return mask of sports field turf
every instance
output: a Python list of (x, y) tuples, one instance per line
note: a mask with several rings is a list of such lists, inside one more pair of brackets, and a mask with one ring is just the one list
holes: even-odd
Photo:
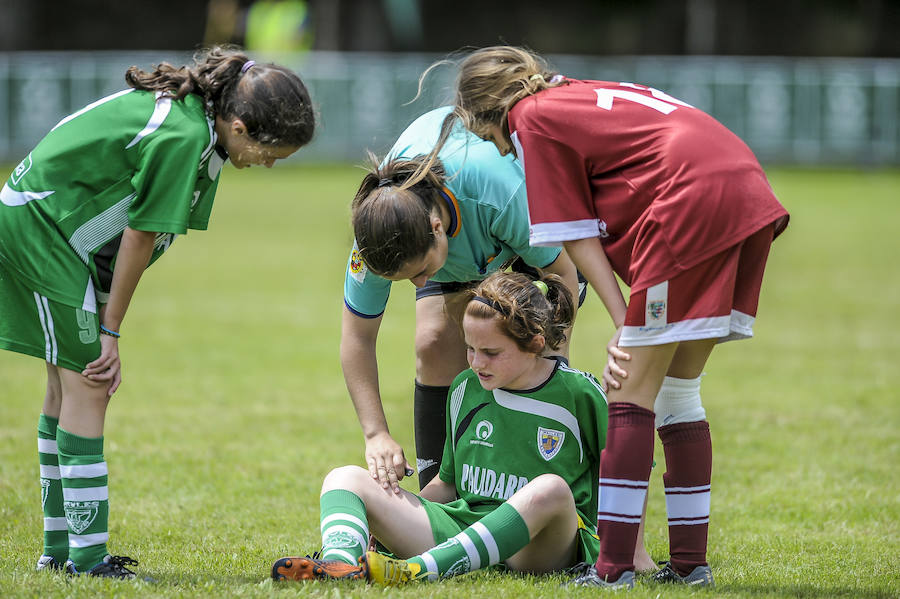
[[(322, 478), (333, 466), (362, 462), (362, 436), (345, 390), (338, 357), (343, 271), (350, 243), (348, 204), (363, 172), (354, 167), (291, 166), (266, 171), (225, 169), (209, 232), (192, 232), (146, 273), (121, 331), (125, 381), (111, 404), (107, 420), (106, 457), (110, 468), (111, 552), (140, 559), (138, 571), (157, 582), (114, 582), (33, 572), (42, 545), (36, 443), (37, 418), (43, 395), (44, 365), (36, 359), (0, 351), (0, 597), (357, 597), (383, 594), (380, 589), (351, 584), (273, 584), (267, 577), (274, 558), (318, 549), (318, 491)], [(714, 441), (713, 505), (709, 557), (718, 583), (714, 592), (639, 584), (629, 597), (900, 597), (900, 236), (900, 171), (773, 170), (768, 171), (776, 192), (793, 215), (791, 225), (772, 251), (754, 340), (724, 345), (714, 352), (702, 387)], [(382, 329), (380, 344), (381, 383), (392, 431), (412, 456), (413, 297), (411, 284), (397, 284)], [(386, 592), (411, 597), (593, 597), (597, 590), (559, 590), (561, 579), (475, 574), (442, 583)], [(599, 372), (612, 325), (594, 295), (579, 316), (573, 343), (573, 366)], [(651, 490), (647, 537), (652, 556), (664, 560), (667, 546), (661, 476), (665, 466), (658, 446)]]

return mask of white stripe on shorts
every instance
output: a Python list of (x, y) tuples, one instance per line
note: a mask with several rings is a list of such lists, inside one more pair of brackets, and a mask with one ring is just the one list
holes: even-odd
[(705, 318), (689, 319), (668, 324), (660, 327), (638, 326), (624, 326), (619, 342), (620, 347), (642, 346), (667, 344), (673, 342), (703, 339), (719, 339), (727, 337), (731, 331), (731, 316), (719, 316)]
[(97, 463), (91, 464), (59, 466), (60, 472), (63, 478), (72, 479), (94, 478), (108, 475), (107, 463), (104, 461)]
[(40, 477), (46, 479), (55, 480), (59, 480), (61, 476), (60, 473), (60, 469), (58, 466), (46, 465), (40, 465)]
[(80, 488), (70, 488), (62, 487), (64, 501), (75, 501), (79, 502), (90, 501), (108, 501), (108, 486), (100, 486), (102, 487)]
[(45, 341), (45, 360), (52, 364), (56, 365), (57, 347), (52, 318), (46, 298), (34, 292), (34, 296), (38, 311), (40, 322), (44, 333)]
[(67, 521), (65, 517), (44, 517), (44, 531), (62, 531), (67, 530)]

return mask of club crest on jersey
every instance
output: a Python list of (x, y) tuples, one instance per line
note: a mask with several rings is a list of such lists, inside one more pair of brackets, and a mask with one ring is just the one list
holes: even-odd
[(64, 506), (65, 515), (69, 528), (76, 534), (80, 534), (90, 526), (94, 521), (98, 514), (100, 501), (65, 501)]
[(659, 320), (666, 312), (666, 302), (663, 300), (656, 300), (650, 301), (647, 305), (647, 313), (649, 317), (655, 320)]
[(537, 439), (539, 452), (544, 459), (548, 461), (558, 454), (563, 444), (565, 437), (565, 433), (561, 431), (539, 427)]
[(354, 240), (354, 245), (351, 254), (349, 265), (350, 275), (356, 280), (361, 283), (362, 283), (366, 275), (367, 269), (358, 249), (358, 247)]

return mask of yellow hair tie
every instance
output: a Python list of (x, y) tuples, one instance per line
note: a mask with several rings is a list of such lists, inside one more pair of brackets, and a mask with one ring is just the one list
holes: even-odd
[(530, 77), (530, 80), (535, 81), (544, 79), (543, 75), (539, 73), (536, 73)]
[(536, 280), (532, 283), (538, 288), (542, 295), (546, 297), (548, 293), (548, 287), (544, 281)]

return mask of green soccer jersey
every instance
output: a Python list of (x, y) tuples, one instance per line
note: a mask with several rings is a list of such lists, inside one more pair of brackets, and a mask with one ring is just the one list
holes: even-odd
[(39, 293), (55, 300), (96, 312), (95, 298), (105, 303), (124, 227), (158, 233), (150, 264), (169, 248), (175, 236), (190, 229), (206, 229), (224, 157), (217, 150), (213, 121), (206, 115), (201, 97), (191, 94), (179, 102), (147, 91), (126, 90), (104, 98), (61, 120), (16, 168), (0, 192), (0, 259), (33, 285)]
[(478, 513), (491, 511), (540, 474), (553, 473), (564, 479), (572, 490), (577, 512), (589, 529), (593, 530), (597, 513), (600, 454), (605, 445), (607, 428), (607, 406), (605, 394), (593, 376), (558, 363), (548, 380), (538, 388), (524, 391), (484, 390), (474, 372), (468, 369), (455, 378), (449, 394), (445, 448), (439, 474), (444, 482), (455, 485), (460, 499), (465, 500), (471, 510)]
[[(529, 223), (523, 171), (512, 156), (501, 156), (493, 143), (481, 140), (457, 124), (439, 155), (445, 170), (445, 186), (443, 196), (452, 217), (448, 234), (448, 255), (445, 264), (432, 278), (435, 282), (464, 282), (481, 280), (518, 255), (530, 266), (544, 268), (555, 261), (561, 250), (557, 247), (530, 247), (529, 242)], [(361, 259), (354, 243), (345, 276), (344, 297), (346, 306), (358, 316), (373, 317), (384, 312), (392, 282), (368, 271)], [(442, 107), (420, 116), (400, 136), (388, 154), (389, 158), (411, 158), (429, 153), (437, 141), (444, 118), (451, 111), (451, 107)]]

